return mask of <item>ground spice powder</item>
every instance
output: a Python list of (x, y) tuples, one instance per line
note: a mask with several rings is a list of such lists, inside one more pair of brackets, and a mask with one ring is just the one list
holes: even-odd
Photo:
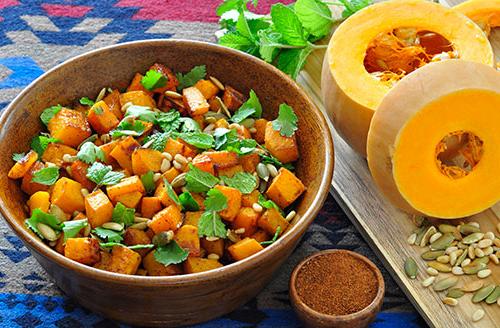
[(297, 275), (296, 282), (296, 290), (301, 300), (308, 306), (318, 312), (331, 315), (344, 315), (357, 312), (365, 308), (372, 302), (376, 295), (378, 290), (378, 283), (376, 275), (366, 263), (346, 253), (332, 253), (318, 256), (307, 262), (300, 270)]

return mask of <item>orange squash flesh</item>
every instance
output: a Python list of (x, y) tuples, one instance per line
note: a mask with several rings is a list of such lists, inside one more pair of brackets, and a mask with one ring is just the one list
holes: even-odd
[(487, 33), (489, 34), (491, 28), (500, 27), (500, 0), (469, 0), (457, 5), (452, 9), (463, 14), (468, 17), (472, 20)]
[[(376, 111), (370, 127), (367, 150), (370, 170), (376, 183), (391, 202), (401, 209), (411, 213), (442, 218), (457, 218), (476, 214), (488, 208), (500, 200), (500, 180), (492, 178), (500, 168), (500, 134), (498, 134), (498, 123), (500, 119), (500, 74), (494, 69), (485, 65), (459, 60), (453, 60), (429, 64), (406, 77), (389, 92)], [(447, 166), (443, 155), (450, 157), (453, 152), (463, 156), (470, 165), (465, 165), (468, 170), (464, 170), (457, 166)], [(465, 143), (464, 147), (451, 144), (443, 145), (443, 138), (451, 135), (460, 135), (463, 140), (467, 141), (466, 137), (475, 136), (474, 142)], [(454, 175), (450, 171), (459, 173)], [(475, 151), (478, 155), (472, 156)]]
[(452, 44), (460, 59), (481, 63), (492, 66), (494, 61), (493, 52), (486, 36), (478, 26), (474, 24), (466, 17), (453, 10), (429, 1), (419, 0), (389, 0), (372, 5), (360, 11), (343, 22), (335, 32), (330, 41), (323, 65), (322, 80), (322, 94), (326, 109), (337, 131), (350, 146), (361, 155), (366, 156), (366, 142), (371, 119), (376, 109), (384, 97), (391, 90), (392, 85), (381, 81), (367, 71), (364, 62), (367, 51), (374, 39), (382, 33), (387, 33), (399, 28), (411, 27), (423, 31), (434, 32), (442, 36)]

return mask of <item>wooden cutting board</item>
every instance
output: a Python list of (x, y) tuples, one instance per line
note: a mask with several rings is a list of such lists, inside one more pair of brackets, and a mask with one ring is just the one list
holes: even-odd
[[(382, 261), (385, 266), (419, 312), (430, 326), (442, 328), (475, 327), (500, 327), (500, 308), (497, 304), (491, 305), (482, 304), (478, 305), (471, 302), (471, 295), (467, 294), (459, 299), (459, 303), (455, 308), (442, 304), (443, 294), (421, 286), (421, 281), (427, 277), (424, 261), (419, 259), (423, 248), (407, 245), (407, 238), (415, 228), (409, 216), (394, 208), (377, 189), (372, 179), (365, 159), (355, 153), (332, 129), (335, 149), (335, 166), (331, 192), (337, 201)], [(309, 57), (304, 70), (299, 77), (298, 81), (323, 112), (320, 88), (321, 82), (321, 69), (325, 51), (317, 50)], [(483, 231), (495, 231), (496, 224), (500, 222), (500, 203), (482, 213), (460, 221), (478, 221)], [(407, 257), (415, 258), (419, 266), (418, 280), (409, 280), (404, 273), (403, 264)], [(489, 267), (494, 273), (483, 282), (500, 284), (500, 266), (490, 262)], [(493, 30), (490, 39), (496, 54), (496, 60), (500, 62), (500, 32)], [(473, 312), (481, 307), (486, 311), (485, 318), (474, 324), (471, 319)], [(442, 0), (441, 4), (450, 6), (463, 2), (460, 0)], [(475, 277), (461, 276), (458, 287), (471, 280), (479, 278)], [(456, 225), (459, 221), (446, 221)], [(440, 273), (440, 278), (446, 276)]]

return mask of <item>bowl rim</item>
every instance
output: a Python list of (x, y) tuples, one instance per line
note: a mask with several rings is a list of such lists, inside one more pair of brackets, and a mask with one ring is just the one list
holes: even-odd
[[(229, 275), (233, 275), (240, 271), (249, 269), (257, 264), (262, 260), (273, 257), (281, 246), (289, 242), (296, 236), (301, 234), (302, 230), (306, 230), (319, 211), (328, 194), (333, 175), (334, 151), (331, 133), (326, 133), (325, 138), (325, 161), (326, 167), (322, 175), (318, 191), (307, 209), (298, 222), (291, 227), (282, 237), (262, 251), (243, 260), (232, 263), (219, 268), (199, 273), (168, 276), (148, 276), (128, 275), (106, 271), (82, 264), (65, 257), (46, 245), (20, 223), (7, 208), (4, 198), (0, 197), (0, 212), (11, 228), (22, 241), (30, 246), (39, 254), (49, 259), (57, 264), (88, 278), (128, 285), (143, 286), (194, 285), (201, 281), (216, 279)], [(273, 66), (257, 58), (243, 52), (208, 42), (180, 39), (147, 39), (116, 44), (92, 50), (66, 60), (52, 68), (33, 81), (16, 96), (3, 111), (0, 117), (0, 127), (4, 126), (7, 119), (14, 111), (14, 107), (33, 87), (64, 66), (83, 60), (88, 57), (99, 55), (116, 49), (147, 46), (162, 46), (167, 47), (171, 45), (203, 47), (235, 57), (242, 61), (250, 61), (265, 68), (286, 81), (297, 91), (312, 110), (310, 111), (324, 131), (331, 132), (324, 116), (301, 87), (287, 75)]]
[[(369, 259), (367, 257), (356, 252), (345, 249), (326, 249), (313, 254), (302, 260), (294, 269), (291, 274), (289, 284), (290, 299), (294, 307), (300, 307), (301, 310), (308, 313), (311, 317), (324, 322), (347, 322), (357, 320), (365, 317), (373, 313), (382, 302), (385, 292), (385, 282), (382, 274), (379, 268)], [(330, 255), (331, 254), (346, 254), (360, 260), (368, 265), (373, 272), (375, 273), (378, 284), (377, 293), (372, 301), (364, 308), (357, 312), (343, 315), (332, 315), (319, 312), (308, 306), (299, 296), (296, 286), (297, 275), (305, 264), (317, 257)]]

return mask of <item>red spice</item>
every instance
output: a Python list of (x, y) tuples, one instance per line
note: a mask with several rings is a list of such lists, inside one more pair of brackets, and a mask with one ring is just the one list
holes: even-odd
[(357, 312), (365, 308), (372, 302), (376, 295), (378, 290), (378, 283), (376, 274), (373, 271), (365, 262), (346, 253), (331, 253), (318, 256), (304, 264), (297, 275), (296, 282), (296, 290), (301, 300), (308, 306), (318, 312), (331, 315), (344, 315)]

